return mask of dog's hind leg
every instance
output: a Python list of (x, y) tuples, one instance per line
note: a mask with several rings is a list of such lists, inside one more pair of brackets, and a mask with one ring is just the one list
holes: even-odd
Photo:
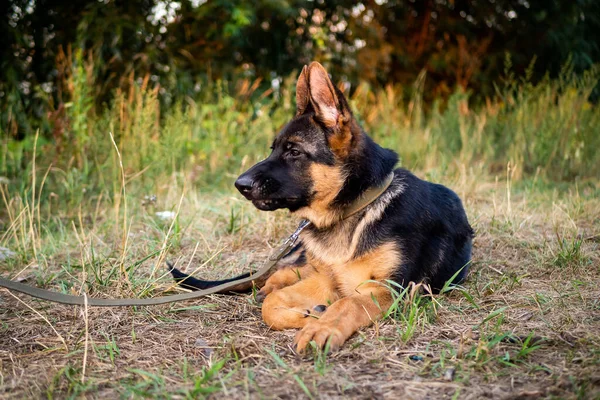
[[(263, 319), (268, 326), (275, 330), (280, 330), (292, 328), (300, 328), (306, 325), (307, 322), (316, 318), (325, 311), (328, 305), (334, 303), (339, 297), (334, 284), (330, 277), (315, 271), (305, 278), (303, 277), (298, 282), (298, 276), (295, 277), (296, 283), (274, 291), (266, 296), (263, 303), (262, 310)], [(300, 269), (303, 271), (309, 269), (313, 269), (309, 265)]]

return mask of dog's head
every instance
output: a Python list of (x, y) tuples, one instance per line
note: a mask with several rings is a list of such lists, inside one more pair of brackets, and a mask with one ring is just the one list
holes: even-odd
[(317, 61), (302, 69), (296, 88), (297, 115), (279, 132), (272, 145), (272, 151), (268, 158), (254, 166), (240, 176), (235, 183), (239, 191), (259, 209), (269, 211), (281, 208), (286, 208), (302, 217), (309, 219), (317, 226), (326, 226), (337, 220), (344, 205), (351, 201), (370, 185), (379, 183), (393, 167), (397, 160), (395, 153), (378, 147), (361, 129), (355, 120), (344, 96), (332, 83), (325, 69)]

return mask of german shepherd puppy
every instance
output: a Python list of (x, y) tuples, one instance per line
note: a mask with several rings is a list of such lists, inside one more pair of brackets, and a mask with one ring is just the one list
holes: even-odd
[[(404, 169), (394, 169), (398, 159), (397, 154), (376, 144), (358, 125), (343, 94), (332, 83), (323, 67), (316, 61), (304, 67), (297, 82), (296, 93), (297, 110), (295, 116), (274, 139), (270, 156), (242, 174), (235, 183), (238, 190), (259, 209), (265, 211), (287, 208), (293, 215), (312, 222), (301, 234), (301, 242), (277, 271), (266, 282), (258, 294), (263, 299), (262, 316), (267, 325), (276, 330), (295, 328), (300, 329), (294, 340), (298, 351), (303, 351), (312, 340), (322, 348), (329, 340), (330, 348), (338, 348), (358, 329), (369, 325), (387, 311), (393, 300), (387, 281), (391, 280), (405, 287), (411, 282), (426, 282), (437, 292), (456, 274), (454, 283), (461, 282), (466, 275), (471, 255), (473, 233), (460, 200), (454, 192), (444, 186), (423, 181)], [(366, 191), (390, 181), (385, 191), (356, 214), (344, 219), (345, 211), (359, 200)], [(176, 280), (185, 280), (185, 286), (192, 288), (206, 288), (226, 281), (213, 282), (197, 280), (173, 269)]]

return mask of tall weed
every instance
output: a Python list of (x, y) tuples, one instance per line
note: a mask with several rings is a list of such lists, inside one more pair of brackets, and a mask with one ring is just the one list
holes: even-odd
[[(119, 192), (120, 168), (110, 137), (111, 132), (121, 152), (129, 193), (151, 193), (158, 183), (178, 179), (197, 187), (230, 190), (233, 177), (253, 163), (267, 155), (269, 146), (277, 132), (294, 113), (294, 76), (289, 76), (278, 90), (259, 91), (260, 82), (241, 79), (235, 86), (228, 82), (214, 82), (200, 86), (196, 99), (185, 98), (161, 107), (159, 87), (152, 85), (150, 77), (130, 77), (129, 89), (116, 91), (112, 102), (103, 109), (93, 109), (93, 62), (76, 53), (66, 76), (69, 101), (64, 114), (56, 114), (53, 136), (40, 135), (35, 174), (41, 176), (50, 170), (40, 201), (43, 205), (51, 199), (73, 210), (83, 202), (102, 196), (109, 199)], [(481, 168), (493, 174), (503, 174), (509, 161), (514, 171), (514, 179), (534, 174), (552, 180), (586, 179), (600, 175), (600, 107), (587, 101), (599, 78), (599, 68), (595, 67), (577, 76), (568, 63), (557, 80), (546, 79), (534, 84), (528, 81), (528, 74), (519, 79), (510, 72), (510, 59), (507, 58), (507, 74), (497, 89), (497, 97), (475, 108), (469, 104), (469, 94), (458, 90), (445, 102), (438, 101), (426, 108), (422, 101), (425, 73), (421, 74), (412, 89), (390, 85), (380, 90), (372, 90), (366, 85), (360, 85), (348, 98), (365, 130), (381, 144), (398, 152), (403, 166), (427, 171), (429, 178), (456, 173), (467, 168)], [(25, 198), (30, 188), (25, 177), (31, 174), (34, 144), (30, 138), (18, 141), (4, 135), (0, 162), (0, 175), (8, 181), (7, 192)], [(3, 134), (12, 128), (3, 125)]]

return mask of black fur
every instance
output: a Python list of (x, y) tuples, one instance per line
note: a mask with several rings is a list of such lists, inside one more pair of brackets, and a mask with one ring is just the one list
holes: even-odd
[[(404, 286), (410, 282), (428, 282), (434, 291), (439, 291), (456, 274), (455, 283), (461, 282), (467, 275), (471, 254), (473, 231), (469, 224), (461, 201), (453, 191), (441, 185), (423, 181), (404, 169), (393, 169), (398, 160), (397, 154), (391, 150), (380, 147), (355, 123), (351, 123), (352, 140), (343, 159), (338, 158), (329, 145), (331, 137), (339, 132), (326, 127), (314, 107), (309, 104), (302, 114), (295, 117), (282, 130), (273, 142), (272, 151), (268, 158), (252, 167), (238, 178), (236, 185), (239, 191), (259, 209), (267, 211), (284, 208), (294, 212), (310, 205), (315, 193), (313, 189), (314, 183), (308, 171), (312, 163), (339, 168), (346, 178), (330, 207), (342, 210), (354, 201), (368, 188), (381, 184), (393, 170), (394, 176), (393, 182), (389, 190), (398, 190), (397, 194), (385, 208), (382, 217), (365, 228), (353, 257), (357, 257), (387, 242), (395, 242), (401, 253), (401, 259), (390, 278)], [(202, 289), (240, 278), (213, 282), (199, 280), (190, 277), (173, 268), (171, 272), (176, 280), (186, 287), (194, 289)], [(314, 236), (325, 240), (337, 230), (336, 226), (317, 227), (313, 225), (306, 229)], [(336, 90), (340, 115), (346, 116), (346, 121), (352, 121), (352, 114), (342, 93)], [(365, 216), (370, 207), (377, 207), (377, 200), (362, 212)], [(304, 253), (298, 250), (300, 262), (304, 260)], [(360, 214), (353, 218), (357, 226), (360, 219)]]
[(436, 293), (458, 272), (453, 283), (459, 283), (466, 277), (470, 260), (472, 243), (473, 231), (469, 224), (460, 199), (453, 191), (441, 185), (421, 180), (405, 169), (396, 169), (394, 181), (405, 185), (405, 190), (390, 203), (380, 221), (363, 234), (364, 238), (357, 249), (355, 256), (365, 253), (380, 243), (395, 239), (402, 250), (403, 261), (391, 279), (405, 287), (409, 282), (428, 282)]

